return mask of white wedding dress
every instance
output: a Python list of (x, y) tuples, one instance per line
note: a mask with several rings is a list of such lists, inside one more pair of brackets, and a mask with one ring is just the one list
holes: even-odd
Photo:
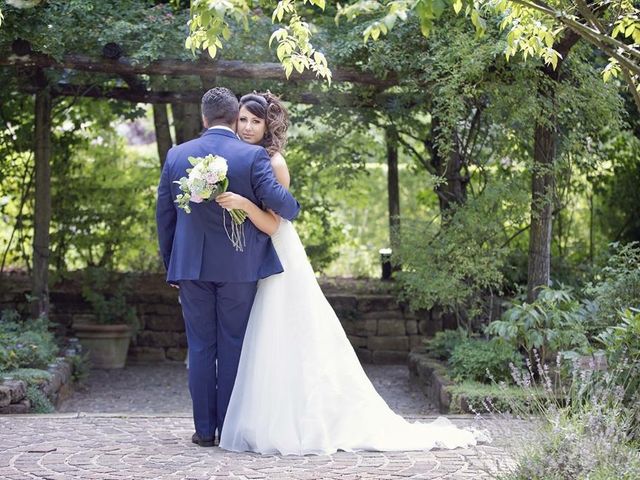
[(284, 219), (272, 239), (285, 271), (260, 281), (248, 323), (236, 380), (222, 431), (220, 448), (233, 451), (250, 451), (266, 454), (329, 454), (339, 451), (375, 450), (380, 451), (428, 450), (434, 448), (454, 448), (475, 445), (480, 433), (458, 428), (444, 417), (429, 423), (410, 423), (392, 411), (376, 391), (366, 375), (336, 315), (321, 291), (302, 244), (292, 224)]

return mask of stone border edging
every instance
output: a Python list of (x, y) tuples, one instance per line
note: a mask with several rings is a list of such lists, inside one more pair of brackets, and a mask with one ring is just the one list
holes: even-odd
[(416, 348), (409, 353), (408, 360), (408, 365), (411, 377), (417, 380), (422, 390), (427, 397), (438, 409), (440, 413), (449, 413), (452, 401), (452, 396), (447, 387), (455, 384), (446, 375), (446, 365), (439, 361), (428, 356), (424, 348)]
[[(62, 357), (55, 364), (51, 364), (47, 370), (51, 377), (36, 386), (51, 402), (56, 407), (65, 398), (71, 393), (72, 386), (73, 363), (66, 357)], [(30, 401), (27, 397), (27, 383), (23, 380), (3, 380), (0, 384), (0, 414), (4, 415), (21, 414), (19, 415), (29, 414), (32, 406)]]
[(427, 354), (424, 347), (414, 349), (409, 353), (408, 360), (408, 365), (411, 378), (417, 381), (422, 390), (427, 397), (438, 409), (440, 413), (451, 415), (475, 415), (465, 394), (451, 392), (452, 388), (457, 384), (447, 376), (447, 364), (431, 357)]

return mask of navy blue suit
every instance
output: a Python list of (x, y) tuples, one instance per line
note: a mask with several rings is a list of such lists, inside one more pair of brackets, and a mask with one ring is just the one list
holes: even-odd
[[(297, 216), (300, 207), (297, 201), (276, 181), (266, 149), (241, 142), (230, 130), (214, 128), (208, 130), (199, 138), (169, 149), (159, 184), (156, 214), (160, 250), (167, 272), (167, 282), (180, 285), (180, 295), (189, 348), (189, 387), (192, 399), (196, 432), (202, 437), (212, 438), (216, 430), (221, 431), (237, 370), (242, 343), (258, 280), (283, 271), (269, 236), (260, 231), (248, 220), (244, 223), (246, 242), (243, 252), (237, 252), (228, 238), (223, 225), (223, 210), (215, 201), (191, 205), (190, 215), (178, 208), (174, 201), (180, 190), (175, 181), (186, 174), (189, 156), (221, 155), (228, 161), (229, 190), (247, 198), (256, 204), (273, 210), (284, 218), (291, 220)], [(230, 216), (225, 212), (227, 227), (230, 223)]]

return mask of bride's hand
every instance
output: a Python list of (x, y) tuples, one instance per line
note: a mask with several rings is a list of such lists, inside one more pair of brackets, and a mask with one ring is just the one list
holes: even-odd
[(231, 192), (226, 192), (217, 196), (215, 200), (221, 207), (228, 210), (235, 209), (242, 210), (246, 210), (248, 200), (244, 197), (235, 193)]

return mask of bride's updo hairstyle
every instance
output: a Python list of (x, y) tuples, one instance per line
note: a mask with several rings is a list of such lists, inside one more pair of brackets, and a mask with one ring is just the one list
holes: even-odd
[(272, 157), (276, 153), (282, 153), (286, 145), (287, 137), (286, 133), (289, 125), (288, 112), (279, 98), (267, 91), (266, 93), (259, 94), (254, 92), (243, 96), (240, 100), (240, 108), (244, 107), (253, 115), (265, 120), (266, 126), (265, 135), (261, 143)]

